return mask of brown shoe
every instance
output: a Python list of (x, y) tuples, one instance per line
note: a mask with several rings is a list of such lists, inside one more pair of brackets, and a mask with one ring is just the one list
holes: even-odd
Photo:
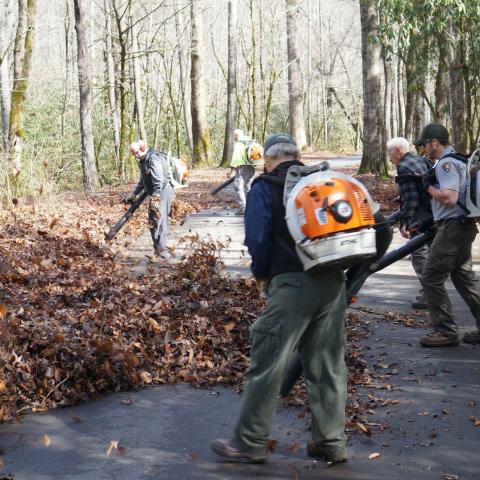
[(307, 443), (307, 454), (312, 457), (322, 459), (328, 462), (339, 463), (346, 462), (348, 458), (346, 448), (338, 446), (337, 447), (331, 446), (326, 446), (313, 441)]
[(257, 464), (266, 462), (268, 455), (268, 448), (260, 448), (248, 449), (231, 440), (220, 439), (216, 439), (210, 442), (211, 449), (217, 454), (221, 456), (226, 457), (233, 461), (242, 460), (248, 463), (252, 463)]
[(413, 308), (418, 309), (428, 309), (429, 305), (424, 293), (422, 289), (416, 298), (411, 304)]
[(418, 298), (420, 299), (417, 299), (411, 303), (412, 307), (416, 309), (428, 309), (429, 307), (429, 306), (428, 302), (424, 299)]
[(480, 344), (480, 330), (474, 330), (476, 331), (471, 331), (464, 334), (463, 338), (463, 342), (471, 344)]
[(420, 339), (420, 344), (425, 347), (433, 347), (452, 346), (456, 346), (460, 343), (458, 337), (449, 336), (437, 331), (433, 331), (428, 333)]

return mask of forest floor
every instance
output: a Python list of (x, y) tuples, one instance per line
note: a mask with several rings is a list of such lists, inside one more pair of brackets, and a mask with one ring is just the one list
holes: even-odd
[[(342, 479), (462, 479), (479, 478), (480, 461), (474, 447), (480, 440), (478, 391), (480, 384), (479, 347), (465, 346), (434, 350), (420, 348), (418, 340), (428, 326), (427, 315), (408, 306), (419, 288), (409, 260), (403, 260), (368, 279), (359, 302), (348, 310), (348, 341), (349, 387), (348, 422), (350, 462), (330, 468), (305, 456), (309, 424), (304, 388), (300, 385), (280, 407), (271, 437), (272, 457), (266, 466), (234, 465), (220, 461), (208, 448), (209, 439), (229, 436), (238, 411), (244, 370), (248, 360), (248, 327), (263, 306), (248, 275), (248, 255), (243, 245), (242, 219), (233, 215), (234, 201), (228, 190), (213, 198), (207, 192), (225, 178), (225, 169), (194, 170), (188, 187), (177, 192), (170, 246), (175, 258), (171, 262), (151, 263), (145, 205), (112, 243), (106, 243), (103, 234), (124, 211), (119, 201), (129, 188), (111, 189), (89, 198), (71, 194), (58, 195), (47, 202), (25, 205), (20, 200), (15, 208), (3, 214), (0, 236), (0, 316), (2, 320), (0, 336), (0, 414), (6, 422), (0, 429), (0, 479), (136, 479), (147, 478), (224, 479), (250, 478), (283, 479), (335, 478)], [(361, 176), (378, 202), (391, 211), (396, 190), (394, 182), (379, 182), (371, 176)], [(469, 311), (449, 284), (449, 289), (462, 331), (473, 326)], [(353, 167), (358, 158), (331, 160), (343, 169)], [(477, 243), (474, 250), (476, 266), (479, 260)], [(396, 234), (394, 244), (403, 242)], [(24, 416), (27, 411), (43, 412)]]

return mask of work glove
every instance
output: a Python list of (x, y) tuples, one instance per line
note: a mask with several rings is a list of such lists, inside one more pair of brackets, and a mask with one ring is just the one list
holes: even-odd
[(123, 199), (123, 203), (126, 204), (132, 204), (136, 197), (136, 196), (132, 193), (128, 195)]
[(152, 212), (157, 219), (160, 218), (161, 214), (160, 207), (160, 199), (158, 196), (154, 195), (151, 199), (149, 207)]
[(235, 169), (231, 167), (230, 167), (226, 174), (226, 177), (229, 178), (230, 178)]
[(269, 284), (270, 283), (268, 279), (256, 277), (255, 280), (256, 280), (257, 288), (259, 292), (260, 296), (260, 298), (266, 298), (266, 294)]
[(434, 171), (430, 171), (425, 175), (423, 176), (422, 181), (423, 186), (426, 191), (428, 192), (428, 187), (433, 186), (437, 183), (437, 179)]

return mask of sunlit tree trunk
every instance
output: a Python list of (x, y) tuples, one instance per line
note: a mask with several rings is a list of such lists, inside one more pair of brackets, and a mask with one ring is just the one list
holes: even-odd
[(11, 82), (9, 68), (10, 64), (9, 43), (9, 20), (12, 14), (12, 5), (10, 0), (4, 0), (4, 10), (2, 15), (0, 15), (0, 99), (1, 121), (1, 130), (2, 136), (1, 143), (5, 151), (7, 151), (10, 108)]
[(34, 43), (34, 34), (36, 10), (36, 0), (18, 0), (18, 20), (14, 46), (14, 76), (11, 97), (9, 124), (8, 155), (10, 175), (10, 186), (14, 195), (18, 194), (19, 180), (22, 167), (21, 161), (24, 142), (24, 106), (26, 98), (27, 88), (31, 67), (31, 61)]
[(80, 100), (80, 126), (82, 151), (83, 182), (85, 193), (93, 193), (98, 188), (98, 177), (95, 160), (92, 115), (92, 94), (91, 90), (92, 72), (91, 60), (89, 52), (88, 36), (89, 28), (85, 2), (81, 0), (74, 0), (75, 26), (77, 37), (77, 58)]
[(203, 20), (200, 6), (201, 0), (192, 0), (191, 7), (191, 69), (190, 73), (191, 85), (191, 104), (192, 126), (193, 152), (193, 164), (209, 163), (211, 159), (211, 149), (210, 138), (208, 128), (205, 101), (205, 87), (203, 75), (203, 61), (202, 56), (204, 51), (203, 44)]
[(364, 104), (363, 153), (359, 172), (365, 173), (369, 172), (387, 176), (387, 169), (384, 136), (384, 114), (382, 84), (382, 71), (381, 46), (380, 42), (374, 42), (373, 39), (378, 38), (378, 20), (377, 3), (373, 0), (360, 0), (360, 10), (362, 37), (362, 60), (363, 94)]
[(285, 0), (286, 8), (287, 38), (288, 66), (288, 82), (290, 125), (290, 132), (300, 149), (304, 149), (307, 144), (304, 119), (302, 91), (302, 84), (300, 66), (300, 61), (298, 51), (298, 37), (297, 18), (299, 6), (298, 0)]
[(110, 113), (112, 123), (113, 137), (115, 157), (117, 169), (119, 168), (120, 159), (119, 158), (120, 142), (119, 119), (115, 86), (115, 68), (113, 54), (112, 29), (111, 20), (111, 12), (106, 0), (104, 3), (106, 24), (105, 22), (105, 55), (108, 85), (108, 94)]
[(237, 65), (237, 0), (229, 0), (228, 7), (228, 65), (227, 88), (227, 105), (226, 120), (224, 144), (222, 160), (221, 166), (227, 166), (232, 156), (234, 143), (233, 136), (233, 132), (236, 126), (237, 106), (237, 94), (236, 87), (237, 79), (236, 75)]
[(177, 10), (175, 16), (175, 25), (178, 42), (178, 50), (177, 48), (178, 55), (179, 77), (182, 100), (182, 108), (184, 120), (184, 128), (188, 146), (192, 155), (193, 149), (191, 129), (192, 128), (191, 121), (191, 114), (189, 106), (190, 105), (188, 96), (188, 92), (186, 78), (185, 56), (182, 38), (182, 28), (184, 28), (184, 13), (179, 11), (179, 3), (177, 3)]

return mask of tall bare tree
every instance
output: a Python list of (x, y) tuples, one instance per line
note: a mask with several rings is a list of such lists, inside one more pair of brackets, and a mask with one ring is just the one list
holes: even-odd
[(448, 53), (448, 44), (445, 38), (440, 37), (438, 41), (438, 52), (439, 50), (438, 67), (435, 82), (435, 113), (434, 117), (437, 122), (445, 124), (448, 110), (448, 97), (449, 81), (447, 61)]
[(130, 15), (132, 42), (133, 67), (134, 83), (135, 102), (137, 119), (140, 136), (143, 140), (147, 141), (147, 134), (145, 126), (144, 111), (141, 82), (142, 74), (139, 61), (140, 47), (137, 29), (137, 23), (134, 17)]
[(5, 151), (7, 150), (10, 107), (10, 96), (11, 82), (9, 69), (10, 63), (10, 29), (11, 31), (10, 20), (12, 17), (12, 2), (9, 0), (4, 0), (4, 10), (3, 15), (0, 16), (0, 99), (1, 121), (1, 127), (2, 139), (1, 143)]
[(227, 107), (225, 133), (222, 161), (221, 165), (226, 167), (233, 154), (233, 130), (234, 132), (237, 113), (237, 34), (237, 0), (229, 0), (228, 5), (228, 65), (227, 88)]
[(192, 136), (191, 131), (192, 127), (191, 122), (191, 112), (189, 106), (190, 105), (186, 81), (185, 53), (184, 52), (182, 37), (182, 31), (184, 27), (184, 12), (180, 10), (180, 5), (179, 0), (177, 0), (177, 7), (175, 15), (175, 29), (178, 42), (177, 50), (178, 56), (179, 78), (182, 100), (182, 106), (186, 139), (191, 153), (193, 152)]
[(191, 7), (191, 69), (190, 73), (191, 85), (191, 104), (192, 126), (193, 154), (193, 163), (196, 164), (209, 162), (212, 156), (209, 131), (208, 129), (205, 99), (205, 89), (203, 69), (203, 21), (201, 9), (201, 0), (192, 0)]
[(379, 34), (378, 30), (379, 24), (376, 0), (360, 0), (360, 11), (362, 36), (362, 65), (363, 87), (364, 115), (363, 142), (364, 148), (359, 172), (365, 173), (369, 172), (384, 175), (388, 174), (387, 170), (384, 133), (384, 115), (382, 83), (382, 74), (381, 43), (376, 40)]
[(452, 140), (455, 147), (459, 152), (467, 152), (466, 106), (466, 97), (464, 75), (463, 77), (464, 58), (463, 45), (461, 39), (461, 33), (457, 27), (451, 23), (449, 27), (450, 31), (450, 42), (448, 54), (450, 79), (450, 92), (451, 110), (452, 132)]
[(104, 0), (105, 20), (105, 50), (104, 55), (105, 55), (109, 103), (113, 132), (113, 139), (115, 156), (117, 169), (119, 168), (120, 162), (120, 145), (119, 114), (117, 105), (117, 101), (115, 85), (115, 67), (113, 55), (112, 28), (112, 14), (109, 0)]
[(26, 98), (27, 88), (31, 67), (31, 59), (33, 51), (34, 41), (34, 34), (36, 11), (36, 0), (18, 0), (18, 17), (17, 26), (14, 44), (14, 75), (11, 98), (9, 125), (8, 156), (11, 170), (13, 168), (11, 185), (15, 195), (18, 185), (18, 181), (22, 166), (21, 160), (24, 142), (24, 106)]
[(300, 149), (305, 148), (307, 143), (304, 120), (302, 90), (302, 83), (300, 65), (300, 60), (298, 52), (298, 34), (297, 19), (299, 4), (299, 0), (285, 0), (286, 8), (287, 38), (288, 66), (288, 79), (290, 127), (290, 132)]
[(91, 89), (92, 75), (91, 60), (89, 52), (89, 20), (87, 16), (86, 3), (82, 0), (74, 0), (75, 25), (77, 40), (77, 58), (80, 104), (80, 126), (82, 151), (83, 182), (85, 193), (93, 193), (98, 188), (98, 177), (95, 160), (92, 114), (92, 94)]

